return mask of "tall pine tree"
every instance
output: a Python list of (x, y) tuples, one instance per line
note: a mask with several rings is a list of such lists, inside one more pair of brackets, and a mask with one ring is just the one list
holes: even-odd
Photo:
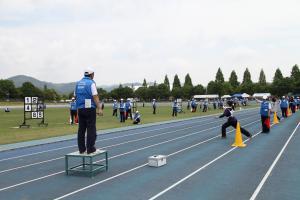
[(174, 77), (173, 85), (173, 89), (176, 88), (181, 88), (181, 84), (178, 76), (177, 73)]
[(165, 74), (164, 83), (167, 87), (170, 92), (170, 84), (167, 74), (166, 76)]
[(291, 76), (290, 78), (292, 82), (292, 91), (293, 93), (298, 95), (299, 93), (300, 95), (300, 71), (298, 65), (294, 65), (291, 72)]
[(147, 87), (147, 83), (145, 78), (143, 81), (143, 82), (142, 86), (145, 87)]
[(281, 71), (278, 67), (275, 72), (274, 78), (273, 79), (273, 83), (279, 81), (283, 80), (283, 76)]
[(242, 84), (252, 84), (251, 75), (247, 67), (245, 71), (246, 72), (244, 72)]
[(300, 79), (300, 71), (298, 65), (294, 65), (291, 72), (291, 78), (294, 80)]
[(239, 86), (238, 78), (236, 73), (235, 70), (233, 70), (230, 75), (229, 82), (231, 86), (232, 86), (234, 90)]
[(220, 68), (218, 68), (218, 70), (216, 74), (215, 81), (217, 83), (224, 83), (224, 77), (222, 72)]
[(185, 77), (184, 87), (189, 86), (189, 87), (193, 87), (192, 81), (190, 76), (188, 73)]
[(259, 82), (257, 82), (261, 85), (266, 85), (266, 77), (264, 72), (263, 69), (261, 69), (259, 77)]

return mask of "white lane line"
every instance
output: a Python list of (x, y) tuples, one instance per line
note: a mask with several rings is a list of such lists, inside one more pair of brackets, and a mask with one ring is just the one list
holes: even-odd
[[(181, 179), (164, 190), (155, 195), (148, 199), (148, 200), (152, 200), (156, 199), (175, 187), (188, 179), (199, 172), (203, 170), (207, 167), (220, 159), (236, 149), (238, 148), (236, 147), (234, 147), (229, 150), (216, 158), (199, 168), (193, 172), (191, 173), (187, 176)], [(260, 130), (259, 132), (252, 136), (252, 138), (253, 138), (260, 134), (261, 132)], [(251, 139), (247, 139), (243, 142), (247, 142)], [(274, 124), (270, 125), (273, 126)], [(260, 121), (259, 119), (258, 121)]]
[[(156, 199), (170, 190), (174, 188), (178, 185), (185, 181), (191, 177), (204, 169), (215, 162), (222, 158), (234, 150), (238, 148), (236, 147), (234, 147), (232, 148), (226, 152), (222, 154), (216, 158), (207, 163), (193, 172), (191, 173), (187, 176), (181, 179), (164, 190), (155, 195), (150, 198), (149, 199), (149, 200), (153, 200)], [(257, 135), (261, 133), (261, 131), (252, 136), (253, 138), (257, 136)], [(246, 142), (250, 139), (248, 139), (244, 141)]]
[[(192, 127), (187, 127), (182, 129), (178, 129), (174, 131), (170, 131), (163, 133), (150, 136), (138, 139), (127, 141), (120, 143), (107, 146), (102, 147), (103, 149), (108, 148), (114, 147), (126, 144), (143, 140), (156, 137), (167, 134), (172, 133), (189, 129), (194, 128), (200, 126), (204, 126), (203, 125), (196, 125)], [(13, 168), (11, 168), (4, 170), (0, 171), (0, 174), (7, 172), (14, 171), (19, 169), (23, 169), (24, 168), (41, 164), (47, 163), (53, 161), (54, 161), (65, 158), (62, 156), (60, 157), (59, 157), (47, 160), (34, 163)], [(211, 124), (216, 122), (205, 123), (204, 125), (206, 125)]]
[[(0, 192), (3, 191), (13, 188), (26, 184), (34, 182), (40, 180), (54, 176), (65, 172), (66, 171), (62, 171), (58, 172), (51, 174), (41, 177), (33, 179), (26, 181), (13, 185), (6, 187), (0, 189)], [(257, 121), (255, 121), (245, 125), (243, 126), (247, 126), (249, 125), (257, 122), (258, 121), (259, 121), (258, 119)], [(129, 154), (128, 153), (127, 151), (126, 153), (122, 153), (125, 155)], [(118, 155), (114, 156), (114, 157), (118, 156), (119, 157)], [(133, 151), (136, 152), (136, 151), (137, 150)], [(234, 130), (230, 131), (231, 132)], [(111, 159), (113, 158), (108, 158)], [(141, 150), (143, 150), (142, 148)], [(98, 160), (97, 162), (99, 162)]]
[[(99, 140), (96, 141), (96, 143), (99, 142), (111, 140), (127, 137), (128, 137), (145, 133), (150, 132), (157, 131), (159, 130), (172, 128), (184, 125), (189, 125), (199, 123), (199, 122), (198, 120), (197, 122), (188, 123), (180, 124), (176, 124), (173, 126), (168, 126), (155, 129), (147, 130), (140, 132), (118, 136), (113, 137)], [(0, 158), (0, 162), (15, 159), (22, 158), (24, 157), (36, 155), (49, 152), (56, 151), (69, 148), (77, 147), (77, 145), (68, 145), (70, 146), (66, 146), (58, 148), (47, 150), (37, 152), (28, 154), (24, 154), (24, 155), (17, 156), (1, 159)], [(207, 120), (200, 121), (201, 122), (204, 122), (209, 120), (211, 119), (207, 119)], [(101, 133), (100, 135), (97, 136), (101, 136)]]
[(278, 155), (277, 156), (276, 158), (270, 167), (260, 183), (259, 184), (254, 192), (251, 197), (250, 200), (255, 200), (257, 196), (261, 190), (266, 181), (270, 175), (272, 171), (282, 155), (290, 141), (296, 132), (299, 127), (300, 123), (298, 123), (298, 124), (288, 139)]
[[(163, 135), (189, 129), (194, 128), (198, 126), (201, 126), (210, 124), (215, 123), (214, 121), (209, 123), (204, 124), (196, 125), (192, 127), (187, 127), (182, 129), (178, 129), (174, 131), (171, 131), (163, 133), (150, 136), (134, 140), (127, 141), (120, 143), (107, 146), (102, 147), (103, 149), (108, 148), (109, 148), (126, 144), (143, 140), (156, 137)], [(59, 157), (47, 160), (41, 161), (34, 163), (29, 164), (17, 167), (11, 168), (4, 170), (0, 171), (0, 174), (17, 170), (22, 169), (33, 166), (41, 164), (43, 164), (54, 161), (65, 158), (62, 156), (60, 157)], [(242, 119), (243, 120), (250, 118), (252, 118), (253, 117), (249, 117)]]
[[(184, 125), (189, 125), (193, 124), (207, 121), (211, 119), (210, 117), (218, 115), (220, 113), (216, 114), (213, 114), (199, 117), (191, 120), (195, 121), (197, 122), (185, 123), (178, 124), (175, 122), (171, 122), (170, 124), (176, 123), (176, 125), (172, 126), (168, 126), (155, 129), (149, 130), (144, 131), (131, 134), (128, 134), (105, 139), (97, 140), (96, 143), (98, 142), (116, 139), (137, 135), (149, 132), (165, 129), (172, 128)], [(24, 157), (36, 155), (49, 152), (56, 151), (69, 148), (77, 147), (77, 145), (69, 145), (71, 146), (66, 146), (58, 148), (47, 150), (37, 152), (18, 156), (11, 157), (3, 159), (0, 159), (0, 162), (9, 160), (16, 159)], [(252, 113), (251, 111), (256, 108), (252, 108), (250, 109), (245, 110), (237, 111), (238, 112), (248, 111), (250, 110), (250, 112), (248, 114)], [(203, 119), (208, 118), (208, 120), (198, 121), (195, 120)], [(159, 126), (161, 125), (156, 125)], [(144, 127), (147, 128), (149, 127)]]
[[(210, 128), (200, 131), (189, 134), (164, 141), (165, 142), (156, 143), (152, 145), (150, 145), (137, 149), (120, 154), (110, 157), (107, 159), (110, 160), (116, 158), (133, 153), (139, 151), (150, 148), (156, 146), (160, 145), (161, 144), (167, 143), (180, 139), (193, 135), (206, 131), (217, 128), (218, 127), (213, 127), (211, 128)], [(12, 169), (4, 170), (4, 172), (6, 172), (18, 169), (25, 168), (23, 167), (19, 167)], [(59, 157), (61, 158), (57, 158), (50, 160), (57, 160), (65, 157)], [(96, 163), (103, 161), (104, 160), (100, 160), (95, 162)], [(43, 161), (39, 163), (45, 163), (48, 161)], [(28, 165), (30, 166), (34, 165), (32, 164)], [(65, 171), (60, 171), (63, 172)]]
[[(59, 200), (67, 197), (85, 190), (100, 184), (108, 181), (114, 178), (116, 178), (123, 175), (128, 173), (134, 171), (133, 169), (138, 169), (148, 165), (148, 163), (145, 163), (135, 168), (128, 170), (114, 176), (103, 180), (95, 183), (74, 191), (70, 193), (64, 195), (54, 199), (55, 200)], [(221, 136), (219, 135), (212, 137), (204, 141), (202, 141), (198, 143), (180, 150), (175, 152), (168, 155), (168, 157), (170, 157), (177, 154), (192, 148), (210, 141), (219, 137)], [(256, 121), (245, 125), (243, 126), (247, 126), (251, 124), (255, 123), (260, 120), (258, 120)], [(227, 133), (232, 132), (235, 130), (232, 130)], [(253, 136), (254, 137), (257, 135)]]

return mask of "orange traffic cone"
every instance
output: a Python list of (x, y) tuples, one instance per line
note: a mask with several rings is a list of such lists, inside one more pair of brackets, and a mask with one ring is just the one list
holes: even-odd
[(291, 110), (289, 106), (288, 111), (288, 115), (286, 116), (291, 116)]
[(273, 124), (278, 124), (279, 122), (277, 117), (277, 113), (275, 112), (274, 111)]
[(247, 145), (243, 143), (241, 132), (240, 128), (240, 124), (238, 121), (236, 128), (235, 142), (231, 145), (237, 147), (244, 147)]

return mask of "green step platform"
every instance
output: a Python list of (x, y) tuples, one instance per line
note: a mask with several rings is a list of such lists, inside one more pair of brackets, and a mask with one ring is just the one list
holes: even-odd
[[(70, 153), (65, 155), (65, 169), (66, 175), (77, 174), (87, 175), (91, 177), (95, 175), (97, 173), (104, 170), (107, 171), (108, 169), (108, 154), (106, 150), (102, 150), (98, 149), (96, 152), (89, 154), (85, 153), (81, 154), (77, 151), (77, 152)], [(96, 161), (95, 160), (103, 155), (104, 159)], [(72, 167), (70, 163), (72, 159)], [(78, 164), (73, 164), (76, 163)]]

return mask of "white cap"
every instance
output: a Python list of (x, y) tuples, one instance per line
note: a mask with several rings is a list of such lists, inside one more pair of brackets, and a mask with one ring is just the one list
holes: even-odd
[(263, 99), (267, 100), (266, 99), (268, 98), (267, 95), (263, 95)]
[(119, 99), (122, 101), (123, 101), (123, 98)]
[(84, 75), (89, 75), (94, 73), (94, 70), (90, 67), (86, 68), (84, 71)]
[(136, 113), (139, 113), (139, 111), (136, 111)]
[(73, 100), (75, 100), (75, 97), (70, 98)]
[(282, 96), (282, 98), (285, 98), (285, 96)]

